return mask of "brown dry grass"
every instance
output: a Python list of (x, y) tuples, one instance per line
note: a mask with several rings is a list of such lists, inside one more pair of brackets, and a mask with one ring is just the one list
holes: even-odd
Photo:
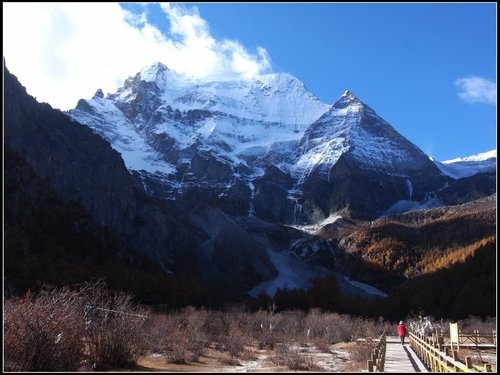
[[(348, 343), (338, 343), (329, 346), (329, 352), (325, 353), (324, 348), (319, 348), (313, 344), (296, 344), (292, 346), (284, 345), (292, 350), (287, 350), (283, 353), (283, 345), (276, 345), (275, 349), (259, 349), (258, 342), (251, 346), (246, 346), (243, 352), (238, 359), (233, 358), (227, 351), (216, 350), (216, 345), (212, 345), (206, 349), (203, 355), (199, 357), (197, 361), (188, 363), (180, 364), (169, 363), (164, 355), (153, 353), (149, 353), (139, 358), (135, 367), (114, 369), (114, 371), (184, 372), (262, 372), (288, 372), (292, 371), (307, 372), (323, 372), (327, 371), (342, 372), (358, 372), (364, 370), (366, 363), (365, 358), (359, 359), (360, 345), (354, 342)], [(293, 364), (297, 364), (297, 368), (290, 368)], [(281, 356), (281, 360), (275, 360)]]
[(472, 363), (473, 365), (478, 367), (483, 368), (485, 364), (492, 365), (492, 371), (496, 372), (497, 365), (496, 356), (496, 349), (481, 349), (479, 350), (471, 348), (461, 348), (458, 352), (458, 358), (460, 361), (465, 363), (465, 357), (471, 357)]

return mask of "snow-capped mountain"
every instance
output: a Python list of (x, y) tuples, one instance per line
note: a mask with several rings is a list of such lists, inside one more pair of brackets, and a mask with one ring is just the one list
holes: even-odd
[[(278, 286), (307, 287), (311, 277), (337, 272), (345, 288), (385, 295), (362, 283), (376, 280), (366, 276), (361, 280), (344, 279), (350, 268), (350, 257), (343, 256), (340, 240), (360, 222), (348, 218), (374, 219), (394, 206), (416, 205), (432, 201), (455, 204), (495, 193), (495, 176), (490, 173), (456, 180), (444, 175), (426, 155), (351, 93), (347, 91), (331, 106), (322, 103), (297, 80), (289, 75), (272, 75), (241, 81), (213, 82), (194, 81), (170, 71), (164, 65), (154, 64), (128, 79), (117, 92), (106, 96), (99, 89), (92, 99), (80, 101), (68, 115), (84, 125), (69, 120), (67, 116), (45, 104), (37, 103), (5, 68), (5, 143), (46, 183), (71, 204), (81, 205), (96, 221), (124, 240), (130, 249), (148, 257), (167, 273), (193, 275), (236, 291), (255, 295), (264, 290), (273, 293)], [(363, 276), (374, 271), (363, 268)], [(144, 193), (170, 200), (147, 197)]]
[[(307, 216), (322, 219), (347, 207), (354, 216), (367, 219), (380, 216), (384, 210), (400, 200), (405, 200), (418, 202), (427, 200), (436, 191), (446, 185), (448, 181), (421, 150), (401, 135), (389, 124), (376, 114), (374, 110), (360, 100), (347, 90), (334, 105), (319, 119), (309, 127), (300, 143), (299, 149), (301, 153), (297, 166), (305, 166), (299, 181), (303, 181), (303, 197)], [(329, 198), (320, 200), (321, 195)], [(325, 200), (330, 204), (325, 206)]]
[[(217, 146), (219, 155), (235, 162), (239, 161), (239, 155), (262, 153), (277, 143), (299, 140), (307, 126), (319, 117), (328, 107), (308, 91), (302, 83), (288, 74), (270, 74), (258, 76), (250, 80), (228, 81), (221, 82), (194, 80), (171, 71), (162, 63), (155, 63), (125, 81), (124, 86), (105, 98), (100, 90), (91, 100), (81, 100), (76, 109), (69, 112), (72, 118), (88, 125), (111, 142), (116, 149), (121, 152), (128, 167), (133, 170), (144, 170), (150, 172), (170, 173), (184, 151), (200, 143)], [(167, 155), (164, 148), (169, 148)]]
[(127, 167), (143, 185), (146, 193), (166, 199), (199, 200), (237, 216), (253, 215), (269, 221), (293, 224), (308, 224), (320, 222), (340, 212), (353, 217), (375, 218), (399, 201), (423, 202), (431, 198), (450, 181), (424, 153), (377, 115), (374, 110), (347, 91), (330, 107), (307, 90), (304, 84), (289, 74), (266, 74), (243, 80), (216, 81), (191, 79), (170, 70), (162, 63), (154, 63), (127, 80), (116, 92), (105, 96), (99, 89), (91, 100), (79, 100), (77, 107), (67, 113), (75, 120), (87, 125), (107, 140), (121, 153)]
[(487, 152), (481, 153), (467, 157), (453, 159), (440, 162), (435, 160), (433, 160), (440, 170), (445, 174), (455, 179), (472, 176), (478, 173), (491, 172), (496, 172), (496, 150), (492, 150)]
[(250, 196), (253, 187), (251, 181), (255, 176), (263, 174), (263, 159), (276, 157), (286, 163), (286, 155), (291, 154), (307, 127), (329, 108), (306, 89), (302, 83), (288, 74), (271, 74), (258, 76), (248, 80), (228, 81), (221, 82), (193, 80), (173, 72), (161, 63), (156, 63), (127, 79), (119, 91), (105, 97), (99, 89), (91, 100), (80, 100), (76, 108), (68, 112), (73, 119), (87, 125), (110, 142), (116, 150), (120, 152), (127, 166), (144, 184), (145, 191), (169, 199), (198, 192), (200, 184), (209, 185), (211, 190), (222, 198), (231, 194), (231, 189), (245, 189), (244, 194)]

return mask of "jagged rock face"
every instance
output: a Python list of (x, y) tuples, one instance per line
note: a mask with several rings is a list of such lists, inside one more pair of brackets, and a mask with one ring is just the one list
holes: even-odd
[[(5, 143), (24, 157), (26, 162), (64, 198), (78, 202), (101, 224), (106, 226), (123, 236), (132, 239), (137, 248), (156, 262), (160, 258), (172, 258), (169, 249), (164, 246), (165, 239), (169, 238), (171, 219), (152, 214), (153, 208), (142, 204), (137, 183), (127, 170), (120, 155), (110, 147), (109, 143), (91, 132), (89, 128), (72, 121), (65, 115), (46, 104), (40, 104), (30, 97), (14, 76), (5, 70)], [(192, 241), (179, 242), (179, 248), (195, 245)], [(136, 225), (143, 217), (148, 219), (140, 225)]]
[(264, 175), (254, 180), (255, 192), (253, 199), (253, 203), (255, 207), (255, 215), (268, 221), (285, 223), (290, 221), (293, 216), (294, 205), (288, 198), (289, 191), (293, 186), (293, 178), (288, 174), (273, 165), (271, 165), (266, 168)]
[(472, 176), (461, 178), (454, 181), (447, 187), (438, 193), (438, 197), (447, 205), (455, 205), (479, 199), (479, 198), (491, 195), (496, 192), (496, 173), (489, 172), (491, 173), (479, 173)]
[(28, 164), (37, 172), (40, 177), (45, 178), (62, 196), (80, 203), (89, 210), (99, 223), (120, 230), (125, 230), (136, 208), (136, 202), (134, 196), (134, 181), (126, 169), (122, 159), (118, 153), (110, 148), (109, 143), (93, 133), (86, 127), (71, 121), (67, 116), (45, 104), (38, 104), (32, 97), (28, 96), (25, 90), (11, 74), (5, 71), (4, 104), (5, 143), (23, 156)]
[(424, 201), (431, 192), (435, 192), (446, 185), (450, 179), (442, 174), (424, 153), (398, 133), (369, 107), (360, 101), (351, 92), (346, 92), (332, 107), (329, 111), (309, 127), (299, 145), (299, 165), (305, 160), (316, 158), (320, 161), (303, 169), (303, 210), (305, 215), (311, 219), (328, 217), (330, 213), (343, 211), (353, 218), (372, 219), (379, 216), (399, 200), (407, 200)]

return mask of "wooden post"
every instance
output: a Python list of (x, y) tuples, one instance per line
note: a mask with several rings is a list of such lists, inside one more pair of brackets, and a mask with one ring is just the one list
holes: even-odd
[(456, 323), (450, 323), (450, 342), (451, 348), (453, 351), (454, 345), (452, 344), (456, 343), (457, 345), (457, 350), (459, 350), (459, 345), (460, 337), (459, 339), (460, 334), (460, 330), (458, 328), (458, 324)]
[(371, 360), (367, 360), (367, 368), (368, 372), (373, 372), (373, 361)]
[(472, 369), (472, 358), (470, 356), (466, 356), (465, 358), (465, 362), (467, 369)]
[(453, 349), (452, 354), (453, 360), (456, 361), (458, 360), (458, 351), (454, 350)]

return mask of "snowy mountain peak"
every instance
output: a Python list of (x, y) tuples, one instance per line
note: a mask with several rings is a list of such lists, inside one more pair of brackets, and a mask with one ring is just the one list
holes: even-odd
[(94, 95), (92, 99), (103, 98), (104, 96), (102, 89), (98, 89)]
[(143, 81), (151, 81), (155, 79), (158, 75), (158, 74), (162, 74), (165, 72), (169, 71), (169, 69), (167, 66), (160, 62), (156, 62), (152, 64), (143, 68), (140, 72), (140, 75)]
[(140, 81), (149, 82), (155, 82), (159, 88), (165, 88), (168, 81), (170, 81), (172, 73), (167, 66), (160, 62), (157, 62), (144, 68), (139, 72), (137, 77)]
[(355, 96), (350, 90), (346, 90), (336, 102), (334, 103), (333, 108), (340, 109), (346, 108), (349, 107), (360, 107), (358, 108), (366, 107), (366, 105)]

